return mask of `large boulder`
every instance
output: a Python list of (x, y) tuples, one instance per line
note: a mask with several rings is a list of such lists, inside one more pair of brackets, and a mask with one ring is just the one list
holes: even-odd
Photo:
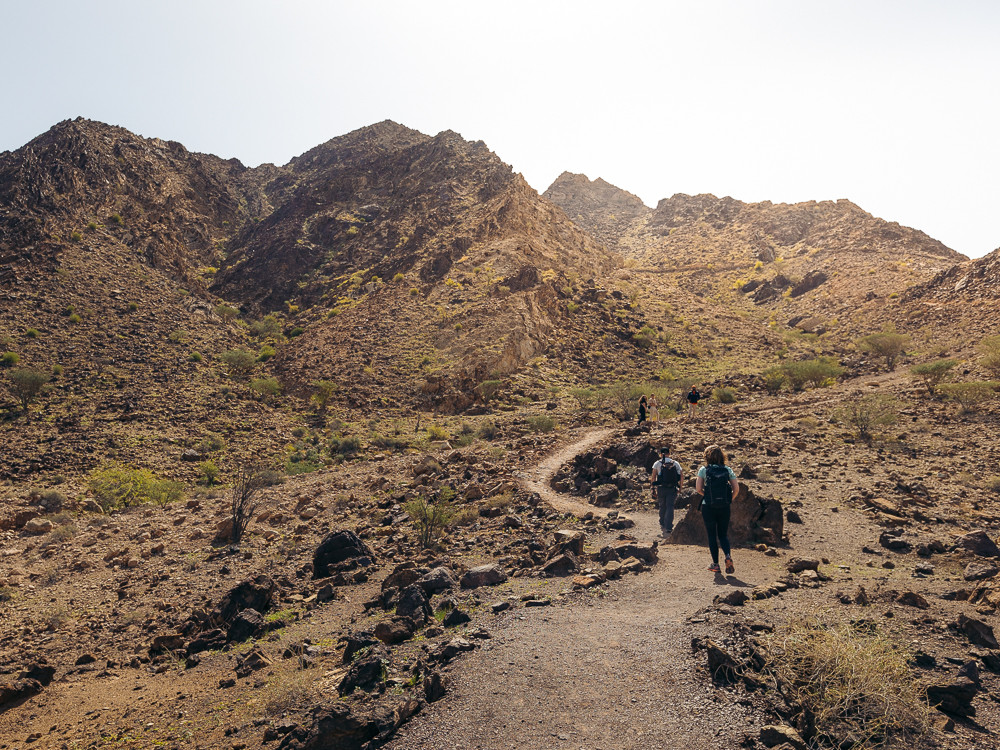
[(417, 584), (411, 584), (402, 591), (396, 606), (396, 615), (400, 617), (406, 617), (421, 625), (425, 623), (434, 615), (423, 588)]
[(316, 549), (314, 553), (313, 564), (313, 578), (325, 578), (340, 570), (352, 569), (359, 566), (366, 567), (373, 564), (374, 558), (370, 550), (364, 542), (356, 533), (350, 530), (341, 530), (332, 532), (326, 536)]
[(381, 646), (374, 646), (368, 652), (354, 660), (338, 687), (338, 691), (341, 696), (348, 695), (358, 689), (371, 692), (384, 683), (390, 664), (389, 653)]
[(43, 688), (42, 684), (38, 680), (27, 678), (23, 678), (8, 682), (0, 682), (0, 710), (16, 705), (41, 692)]
[[(780, 501), (756, 496), (742, 481), (737, 494), (732, 503), (729, 531), (730, 542), (734, 545), (753, 543), (780, 544), (783, 536), (784, 515)], [(707, 535), (701, 513), (700, 502), (692, 502), (683, 518), (675, 526), (673, 532), (663, 541), (675, 544), (707, 545)]]
[(212, 623), (218, 627), (228, 627), (240, 612), (250, 609), (255, 610), (259, 613), (267, 612), (271, 606), (276, 592), (276, 585), (270, 577), (261, 575), (253, 579), (246, 580), (237, 585), (226, 594), (212, 613), (211, 618)]
[(417, 583), (424, 591), (429, 596), (440, 593), (456, 586), (457, 584), (450, 570), (444, 567), (437, 567), (428, 572), (419, 579)]
[(260, 612), (254, 609), (246, 609), (239, 612), (233, 620), (228, 630), (226, 638), (228, 642), (242, 642), (260, 634), (265, 630), (266, 623)]
[(806, 275), (799, 283), (793, 286), (790, 293), (792, 297), (798, 297), (816, 288), (828, 280), (828, 276), (824, 271), (816, 269), (809, 272)]
[(508, 576), (498, 564), (488, 564), (475, 567), (467, 571), (462, 577), (460, 582), (462, 588), (476, 588), (488, 585), (496, 585), (505, 582)]
[(977, 531), (962, 536), (957, 539), (953, 548), (956, 550), (962, 549), (982, 557), (1000, 557), (1000, 549), (994, 541), (985, 531)]

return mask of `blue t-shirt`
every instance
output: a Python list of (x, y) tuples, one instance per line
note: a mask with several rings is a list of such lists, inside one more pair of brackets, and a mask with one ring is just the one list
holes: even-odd
[[(706, 466), (701, 466), (697, 473), (697, 478), (704, 480), (706, 479)], [(731, 467), (727, 466), (726, 467), (729, 474), (730, 481), (737, 478)]]

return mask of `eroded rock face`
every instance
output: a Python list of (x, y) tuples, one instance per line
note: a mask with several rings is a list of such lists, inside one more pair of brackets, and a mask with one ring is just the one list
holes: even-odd
[[(739, 491), (731, 506), (731, 516), (729, 534), (731, 544), (736, 545), (752, 542), (756, 543), (777, 544), (781, 543), (784, 531), (784, 516), (781, 502), (774, 499), (757, 497), (741, 481)], [(668, 543), (706, 545), (708, 540), (700, 507), (700, 502), (693, 502), (680, 522), (675, 524), (674, 532), (664, 541)]]
[(809, 272), (806, 275), (799, 283), (793, 286), (790, 293), (793, 298), (798, 297), (816, 288), (828, 280), (827, 274), (824, 271), (816, 269)]
[(373, 564), (374, 557), (366, 544), (352, 530), (342, 530), (332, 532), (324, 538), (314, 553), (313, 564), (313, 578), (325, 578), (342, 569), (352, 568), (360, 566), (366, 567)]

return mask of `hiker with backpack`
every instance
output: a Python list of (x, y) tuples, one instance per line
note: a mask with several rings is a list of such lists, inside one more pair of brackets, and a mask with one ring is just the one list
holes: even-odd
[(670, 458), (670, 444), (665, 444), (660, 450), (661, 457), (652, 466), (652, 490), (654, 499), (658, 501), (659, 511), (659, 520), (663, 536), (669, 535), (673, 531), (674, 508), (678, 490), (682, 482), (682, 469), (679, 463)]
[(689, 417), (694, 418), (696, 413), (697, 405), (703, 395), (698, 391), (696, 386), (692, 384), (691, 388), (686, 397), (689, 404)]
[(732, 558), (728, 533), (732, 500), (739, 491), (739, 484), (733, 471), (726, 463), (726, 454), (718, 445), (712, 445), (705, 450), (705, 465), (698, 469), (695, 491), (702, 496), (701, 510), (707, 533), (710, 551), (713, 561), (708, 570), (720, 574), (719, 557), (719, 549), (720, 545), (725, 555), (725, 568), (727, 575), (736, 572)]

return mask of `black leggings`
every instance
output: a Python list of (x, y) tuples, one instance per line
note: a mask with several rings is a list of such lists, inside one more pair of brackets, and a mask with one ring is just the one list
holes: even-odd
[(720, 545), (727, 558), (731, 556), (731, 551), (728, 533), (731, 506), (710, 506), (703, 503), (701, 510), (707, 533), (710, 551), (714, 563), (719, 564), (719, 549)]

